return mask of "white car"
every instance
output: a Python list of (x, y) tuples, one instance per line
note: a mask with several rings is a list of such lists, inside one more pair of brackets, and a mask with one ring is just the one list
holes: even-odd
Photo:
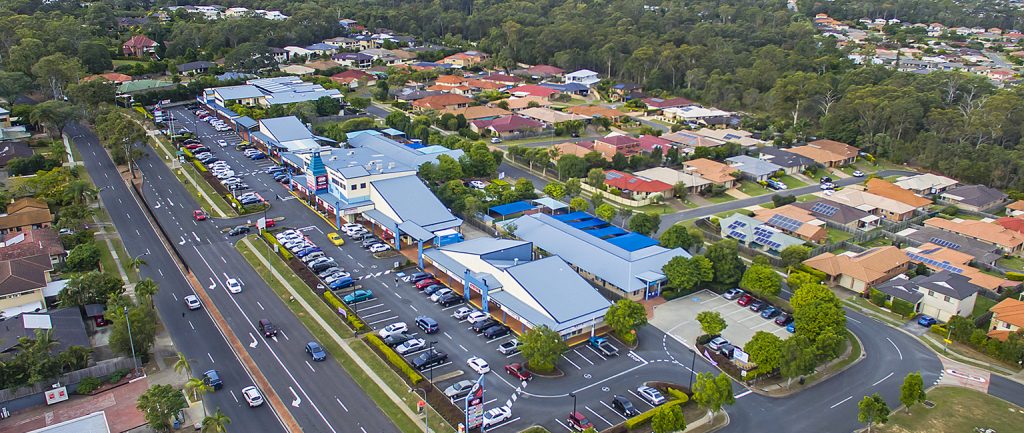
[(338, 280), (351, 277), (351, 274), (343, 271), (336, 273), (324, 279), (324, 283), (330, 284)]
[(487, 185), (485, 182), (478, 180), (474, 180), (469, 182), (471, 188), (484, 190)]
[(217, 140), (217, 144), (221, 147), (227, 147), (228, 145), (229, 144), (225, 141), (227, 140), (219, 139), (221, 140)]
[(400, 334), (408, 331), (408, 327), (406, 323), (402, 322), (397, 322), (388, 325), (384, 328), (379, 331), (378, 333), (381, 338), (386, 338), (390, 336)]
[(226, 281), (227, 290), (231, 293), (241, 293), (242, 289), (240, 282), (237, 279), (231, 278)]
[(488, 428), (497, 425), (511, 418), (511, 410), (505, 406), (501, 406), (490, 410), (485, 413), (483, 419), (482, 428)]
[(472, 324), (485, 320), (490, 317), (489, 315), (480, 311), (474, 311), (466, 317), (467, 321)]
[(454, 292), (450, 289), (448, 288), (444, 288), (438, 290), (432, 294), (430, 296), (430, 300), (435, 303), (439, 301), (441, 297), (449, 293), (450, 293)]
[(667, 401), (663, 395), (656, 389), (648, 386), (641, 386), (636, 389), (638, 395), (644, 400), (653, 406), (657, 406), (662, 404)]
[(202, 305), (199, 299), (196, 295), (188, 295), (184, 297), (184, 301), (187, 306), (189, 310), (195, 310), (200, 309)]
[(369, 249), (370, 253), (375, 253), (387, 251), (391, 249), (391, 247), (386, 244), (380, 243), (378, 244), (372, 245)]
[(341, 230), (347, 232), (354, 229), (362, 228), (362, 226), (358, 224), (353, 223), (349, 223), (341, 226)]
[(452, 315), (452, 317), (458, 320), (462, 320), (467, 318), (471, 313), (475, 311), (471, 308), (467, 307), (459, 307)]
[(409, 340), (396, 347), (395, 351), (401, 355), (408, 354), (419, 350), (426, 346), (426, 341), (418, 338), (413, 339)]
[(224, 171), (214, 172), (214, 176), (218, 179), (222, 180), (227, 178), (234, 177), (236, 173), (234, 171), (230, 170), (226, 170)]
[(859, 170), (856, 170), (851, 174), (855, 177), (864, 177), (865, 175), (865, 173)]
[(250, 386), (242, 389), (241, 391), (246, 401), (250, 407), (257, 407), (263, 404), (264, 400), (263, 397), (259, 391), (255, 386)]
[(490, 370), (489, 366), (487, 362), (481, 358), (474, 356), (467, 360), (467, 365), (478, 374), (487, 374)]

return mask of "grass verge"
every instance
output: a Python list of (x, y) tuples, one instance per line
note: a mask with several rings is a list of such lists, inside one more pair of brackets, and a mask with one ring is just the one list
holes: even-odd
[(778, 179), (786, 185), (790, 189), (798, 188), (800, 187), (807, 186), (807, 184), (799, 179), (790, 175), (786, 175)]
[(930, 409), (920, 405), (912, 407), (910, 415), (903, 410), (899, 410), (891, 416), (888, 423), (879, 427), (875, 431), (893, 433), (914, 432), (946, 433), (975, 431), (974, 428), (986, 428), (1001, 432), (1019, 431), (1024, 422), (1024, 409), (1005, 401), (971, 389), (944, 386), (931, 389), (927, 394), (927, 399), (936, 405)]
[(975, 306), (972, 312), (972, 316), (976, 318), (987, 312), (991, 307), (996, 305), (997, 301), (981, 295), (979, 294), (976, 298)]
[(717, 196), (703, 197), (708, 201), (712, 203), (718, 204), (719, 203), (723, 203), (736, 200), (734, 197), (727, 195), (729, 194), (722, 194)]
[[(410, 419), (382, 390), (376, 387), (366, 372), (362, 370), (330, 336), (327, 330), (320, 326), (298, 302), (288, 302), (291, 295), (269, 269), (264, 266), (256, 256), (257, 254), (265, 258), (271, 265), (300, 295), (314, 309), (313, 314), (317, 314), (336, 332), (349, 343), (350, 347), (391, 389), (395, 391), (410, 408), (414, 408), (420, 398), (410, 393), (404, 381), (399, 377), (377, 356), (361, 340), (353, 338), (352, 332), (330, 308), (292, 272), (290, 268), (255, 235), (246, 236), (256, 248), (251, 249), (246, 244), (239, 242), (235, 246), (272, 289), (285, 303), (306, 327), (328, 351), (331, 357), (343, 367), (381, 409), (396, 425), (402, 432), (419, 432), (418, 421)], [(431, 416), (431, 429), (435, 431), (451, 431), (453, 427), (441, 421), (441, 417), (432, 411)]]
[(1019, 271), (1024, 270), (1024, 258), (1016, 257), (1009, 257), (997, 260), (996, 264), (999, 266), (1010, 269), (1018, 270)]
[(767, 194), (771, 191), (757, 183), (749, 180), (745, 180), (741, 182), (738, 188), (740, 191), (750, 196), (758, 196)]
[[(195, 198), (198, 203), (207, 203), (204, 207), (209, 215), (214, 215), (213, 208), (219, 208), (225, 213), (227, 217), (233, 217), (237, 215), (227, 201), (209, 185), (191, 163), (178, 164), (172, 163), (170, 168), (179, 181), (191, 195)], [(153, 146), (157, 151), (163, 161), (173, 161), (176, 157), (173, 146), (161, 138), (161, 137), (151, 137), (156, 144)], [(198, 179), (195, 184), (189, 181), (180, 170), (188, 170), (192, 179)], [(205, 195), (199, 192), (201, 188)]]

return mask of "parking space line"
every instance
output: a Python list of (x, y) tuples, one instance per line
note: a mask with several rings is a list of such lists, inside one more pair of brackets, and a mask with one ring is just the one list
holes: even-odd
[(362, 315), (362, 318), (366, 319), (367, 318), (373, 317), (378, 315), (390, 313), (392, 311), (390, 310), (384, 310), (382, 311), (370, 314)]
[(468, 352), (468, 348), (467, 350), (463, 345), (459, 344), (459, 347), (466, 352)]
[(573, 349), (573, 352), (580, 356), (584, 360), (592, 365), (594, 365), (594, 363), (584, 356), (579, 352), (575, 349)]
[(730, 302), (712, 308), (712, 310), (717, 310), (724, 307), (731, 305), (732, 305), (732, 302)]
[(396, 314), (396, 316), (392, 316), (387, 318), (372, 322), (369, 322), (368, 325), (372, 325), (371, 326), (376, 324), (388, 321), (399, 318), (398, 317)]
[(607, 360), (607, 358), (600, 353), (598, 352), (592, 347), (588, 345), (587, 348), (596, 355), (600, 357), (603, 360)]
[(385, 305), (382, 303), (378, 304), (374, 304), (369, 306), (364, 306), (360, 305), (358, 309), (360, 311), (364, 311), (382, 307)]
[(614, 425), (614, 423), (612, 423), (592, 409), (588, 406), (584, 406), (585, 408), (603, 421), (610, 426)]
[(429, 371), (443, 367), (450, 365), (452, 365), (451, 361), (444, 363), (421, 371), (421, 373), (429, 372)]
[(614, 409), (609, 405), (603, 401), (599, 402), (624, 420), (629, 419), (623, 415), (618, 411)]
[(562, 421), (557, 418), (554, 420), (561, 426), (567, 430), (572, 431), (569, 427), (562, 423)]
[(653, 408), (654, 406), (646, 400), (642, 398), (632, 390), (630, 389), (631, 390), (627, 390), (627, 391), (639, 400), (645, 404)]
[(757, 325), (752, 326), (751, 328), (753, 329), (757, 329), (770, 324), (774, 324), (774, 321), (770, 319), (766, 319), (766, 320), (764, 323)]
[(567, 358), (564, 354), (560, 356), (567, 361), (579, 370), (582, 370), (580, 366), (575, 363), (571, 360), (572, 359)]
[(742, 323), (743, 322), (750, 319), (755, 318), (759, 318), (759, 315), (752, 315), (742, 319), (738, 319), (737, 321)]

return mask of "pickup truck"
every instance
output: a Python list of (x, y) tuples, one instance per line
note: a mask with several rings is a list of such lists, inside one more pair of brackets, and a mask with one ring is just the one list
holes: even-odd
[(591, 347), (600, 353), (605, 356), (613, 356), (618, 354), (618, 349), (608, 341), (608, 339), (604, 337), (595, 336), (589, 338), (588, 343)]
[(520, 352), (520, 342), (514, 338), (505, 342), (498, 346), (497, 350), (504, 355), (511, 355)]

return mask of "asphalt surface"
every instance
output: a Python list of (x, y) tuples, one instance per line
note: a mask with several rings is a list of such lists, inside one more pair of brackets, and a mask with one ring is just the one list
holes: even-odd
[[(166, 166), (152, 154), (138, 162), (145, 180), (143, 192), (158, 221), (199, 281), (208, 287), (208, 292), (239, 339), (249, 344), (248, 351), (263, 373), (305, 430), (328, 432), (398, 432), (397, 428), (335, 361), (313, 363), (303, 348), (313, 337), (235, 249), (232, 242), (222, 231), (239, 223), (241, 219), (194, 222), (191, 213), (199, 207)], [(117, 176), (114, 166), (98, 146), (91, 132), (78, 127), (69, 134), (82, 136), (77, 139), (87, 168), (100, 187), (111, 185), (112, 189), (102, 191), (102, 198), (109, 208), (126, 209), (125, 216), (111, 211), (114, 222), (132, 256), (149, 251), (143, 272), (158, 273), (154, 278), (161, 286), (156, 303), (177, 347), (189, 350), (195, 373), (214, 367), (223, 373), (225, 389), (214, 394), (213, 406), (237, 406), (245, 410), (227, 414), (236, 422), (232, 427), (249, 426), (243, 431), (266, 431), (272, 423), (264, 416), (274, 417), (269, 406), (251, 410), (233, 401), (241, 388), (252, 384), (252, 380), (245, 377), (229, 347), (218, 334), (204, 311), (188, 312), (181, 299), (192, 291), (175, 269), (169, 257), (155, 237), (153, 229), (134, 204), (135, 199)], [(281, 329), (279, 337), (264, 340), (256, 326), (259, 319), (269, 319)], [(229, 277), (242, 281), (243, 292), (233, 295), (226, 292), (225, 281)], [(230, 148), (212, 147), (219, 157), (226, 152), (239, 153)], [(207, 124), (199, 124), (200, 134), (214, 133)], [(198, 351), (192, 340), (209, 342), (208, 346)], [(165, 281), (160, 273), (178, 278)], [(283, 188), (275, 185), (278, 193), (285, 194)], [(201, 319), (209, 325), (196, 326)]]

